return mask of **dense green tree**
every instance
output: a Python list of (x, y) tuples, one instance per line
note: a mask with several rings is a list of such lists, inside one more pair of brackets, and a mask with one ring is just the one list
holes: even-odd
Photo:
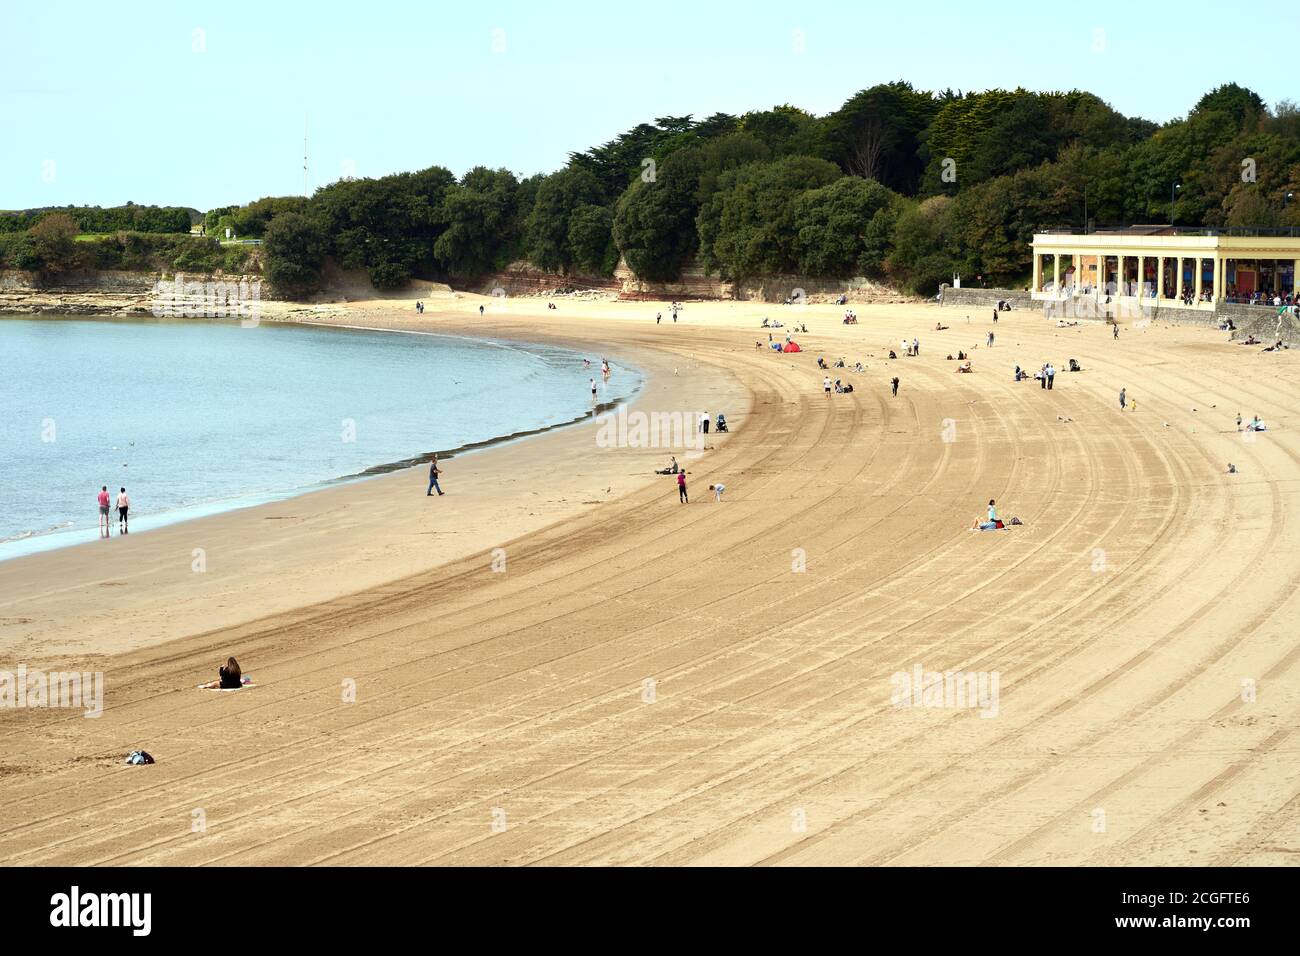
[(847, 278), (868, 268), (879, 269), (883, 263), (877, 259), (878, 247), (869, 258), (867, 252), (867, 230), (877, 214), (889, 208), (900, 198), (878, 182), (849, 176), (839, 179), (826, 186), (806, 191), (795, 198), (793, 209), (793, 221), (796, 230), (794, 248), (797, 272), (807, 276)]
[(894, 190), (907, 193), (914, 192), (923, 167), (919, 154), (923, 135), (940, 106), (932, 93), (916, 91), (909, 83), (899, 81), (875, 86), (855, 94), (841, 108), (826, 118), (826, 137), (832, 151), (832, 157), (847, 173), (876, 180)]
[(576, 207), (570, 215), (567, 242), (573, 268), (576, 272), (589, 275), (612, 275), (618, 261), (618, 252), (612, 235), (614, 215), (609, 208), (603, 205), (587, 204)]
[(494, 170), (478, 167), (465, 174), (459, 183), (448, 187), (443, 196), (441, 218), (444, 228), (433, 247), (434, 256), (452, 276), (475, 277), (508, 264), (502, 259), (515, 246), (519, 224), (516, 213), (519, 184), (513, 174), (504, 169)]
[(58, 213), (43, 218), (29, 229), (30, 245), (28, 251), (33, 260), (26, 267), (35, 268), (42, 272), (53, 273), (73, 270), (82, 264), (79, 258), (76, 238), (81, 228), (70, 215)]
[(797, 269), (795, 203), (801, 193), (830, 184), (843, 175), (837, 166), (825, 160), (797, 155), (783, 158), (768, 164), (752, 163), (721, 175), (716, 193), (702, 206), (697, 222), (699, 230), (701, 259), (706, 268), (716, 268), (725, 278), (736, 279), (791, 273)]
[(937, 196), (918, 202), (909, 202), (900, 213), (894, 232), (894, 247), (887, 264), (888, 275), (902, 288), (915, 294), (932, 295), (937, 291), (940, 284), (949, 281), (956, 265), (950, 243), (952, 198)]
[(306, 295), (318, 291), (321, 286), (323, 266), (329, 250), (329, 241), (324, 227), (318, 219), (303, 213), (286, 213), (275, 218), (267, 228), (265, 242), (267, 258), (266, 276), (273, 288), (285, 294), (295, 296)]
[[(630, 186), (617, 205), (612, 232), (618, 248), (630, 268), (638, 277), (653, 281), (675, 281), (680, 277), (682, 266), (695, 251), (698, 244), (695, 221), (699, 206), (697, 199), (701, 174), (705, 164), (705, 149), (694, 148), (675, 153), (668, 157), (653, 179), (639, 179)], [(724, 137), (716, 143), (722, 143), (732, 137)]]
[(573, 254), (569, 244), (570, 219), (574, 210), (582, 206), (603, 204), (603, 191), (597, 177), (588, 169), (570, 166), (544, 179), (538, 186), (533, 206), (525, 225), (525, 250), (530, 261), (546, 270), (568, 270), (573, 262)]
[(740, 129), (762, 141), (774, 157), (793, 155), (825, 157), (833, 151), (827, 141), (827, 130), (818, 118), (804, 110), (786, 104), (767, 110), (749, 112), (741, 118)]

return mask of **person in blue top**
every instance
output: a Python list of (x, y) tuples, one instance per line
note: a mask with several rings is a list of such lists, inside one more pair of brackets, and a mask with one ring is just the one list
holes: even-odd
[(426, 495), (430, 497), (435, 489), (440, 497), (444, 493), (440, 487), (438, 479), (440, 474), (440, 470), (436, 454), (431, 459), (429, 475), (429, 484)]

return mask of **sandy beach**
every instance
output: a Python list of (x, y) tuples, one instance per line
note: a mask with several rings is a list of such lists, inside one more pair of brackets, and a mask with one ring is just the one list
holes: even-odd
[[(1298, 617), (1300, 355), (1229, 345), (1223, 332), (1162, 324), (1058, 327), (1035, 312), (1003, 313), (989, 349), (990, 311), (921, 305), (858, 306), (859, 325), (842, 326), (837, 306), (782, 307), (753, 302), (689, 303), (674, 326), (667, 303), (518, 299), (480, 319), (482, 297), (460, 296), (417, 317), (406, 302), (360, 302), (313, 319), (367, 327), (425, 329), (568, 344), (642, 368), (649, 378), (632, 411), (725, 410), (733, 429), (689, 463), (691, 504), (679, 505), (674, 479), (654, 476), (672, 450), (599, 446), (593, 422), (447, 461), (442, 499), (426, 499), (423, 467), (141, 534), (0, 563), (0, 662), (105, 672), (104, 716), (52, 709), (0, 710), (0, 861), (7, 865), (90, 864), (1291, 864), (1300, 848)], [(923, 671), (997, 675), (994, 707), (899, 706), (898, 675)], [(229, 694), (195, 690), (232, 653), (258, 686)], [(770, 352), (762, 317), (809, 325), (798, 356)], [(853, 393), (825, 396), (816, 356), (846, 359)], [(1024, 524), (999, 533), (970, 530), (989, 499)], [(1059, 370), (1052, 392), (1011, 375), (1051, 360)], [(1237, 412), (1271, 426), (1248, 442), (1234, 425)], [(888, 349), (916, 336), (922, 353), (889, 361)], [(131, 749), (149, 749), (156, 766), (123, 766)], [(970, 351), (975, 373), (955, 375), (957, 350)], [(720, 504), (705, 489), (715, 480), (728, 485)], [(1120, 412), (1120, 387), (1139, 408)]]

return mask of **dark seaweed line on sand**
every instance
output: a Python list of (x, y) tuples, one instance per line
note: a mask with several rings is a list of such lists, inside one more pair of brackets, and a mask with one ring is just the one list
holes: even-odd
[(397, 461), (369, 467), (360, 472), (333, 479), (331, 483), (348, 481), (390, 473), (426, 463), (436, 453), (441, 460), (449, 460), (460, 454), (483, 449), (587, 421), (624, 403), (627, 399), (617, 399), (613, 401), (598, 404), (593, 410), (566, 421), (461, 445), (451, 449), (431, 451)]

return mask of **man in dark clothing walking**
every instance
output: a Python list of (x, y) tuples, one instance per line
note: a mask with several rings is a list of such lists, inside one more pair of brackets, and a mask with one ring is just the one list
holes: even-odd
[(898, 393), (899, 383), (899, 378), (895, 376), (891, 381), (892, 397), (896, 397)]

